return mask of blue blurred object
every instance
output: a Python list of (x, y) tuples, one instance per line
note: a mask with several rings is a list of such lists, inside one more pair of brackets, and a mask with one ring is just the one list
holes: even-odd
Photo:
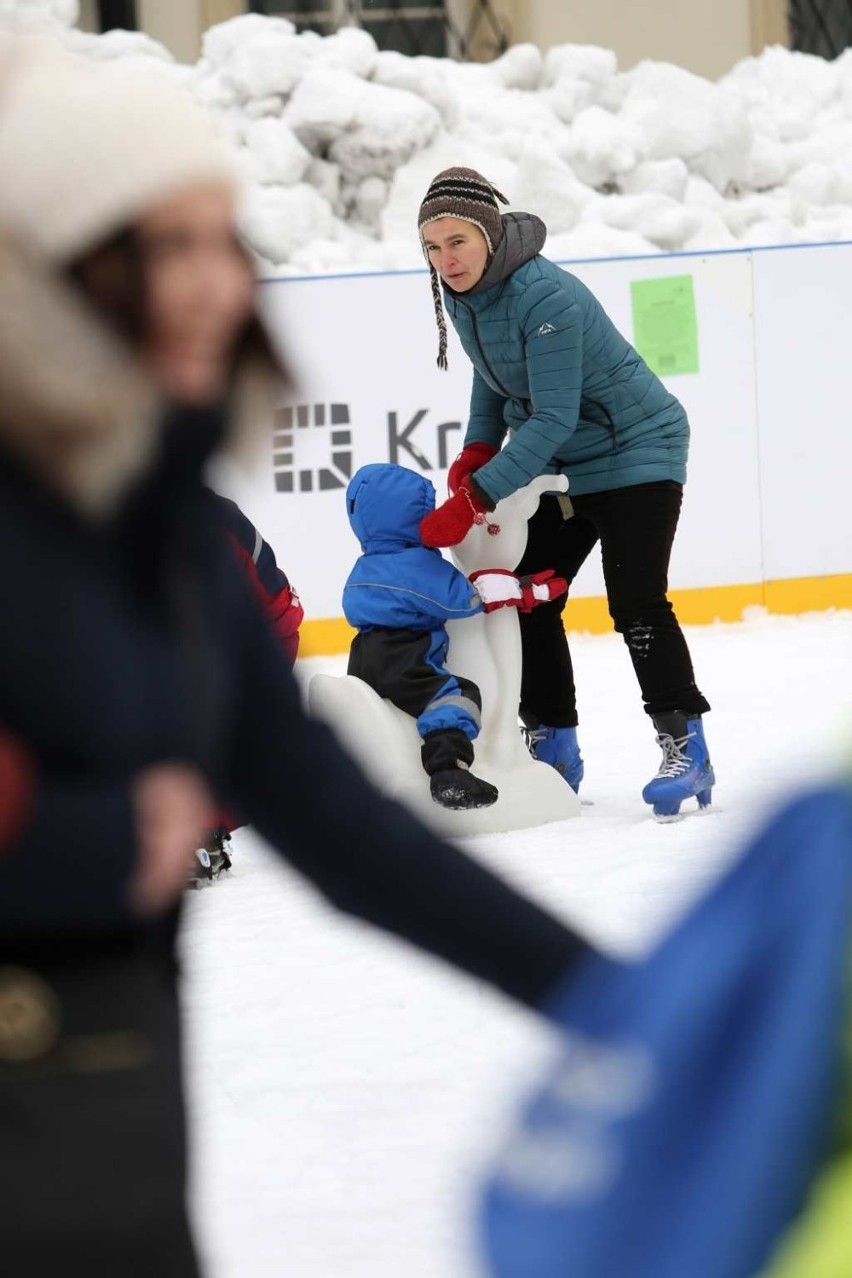
[(852, 791), (839, 785), (807, 793), (787, 805), (752, 843), (737, 864), (656, 951), (639, 964), (622, 966), (594, 957), (552, 999), (550, 1015), (566, 1031), (569, 1046), (556, 1069), (528, 1104), (489, 1181), (483, 1207), (484, 1246), (493, 1278), (752, 1278), (766, 1265), (780, 1236), (803, 1206), (810, 1181), (829, 1151), (839, 1087), (848, 959), (852, 937)]

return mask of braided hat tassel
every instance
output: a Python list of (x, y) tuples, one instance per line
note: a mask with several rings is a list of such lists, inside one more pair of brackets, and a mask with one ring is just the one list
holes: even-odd
[(443, 307), (439, 281), (437, 272), (434, 266), (430, 263), (429, 268), (433, 302), (439, 334), (439, 352), (437, 360), (437, 367), (444, 371), (448, 370), (447, 348), (448, 340), (446, 319)]

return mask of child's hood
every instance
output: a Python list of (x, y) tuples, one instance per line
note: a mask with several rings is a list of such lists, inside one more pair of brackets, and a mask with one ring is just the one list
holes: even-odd
[(423, 475), (396, 464), (385, 463), (366, 465), (358, 470), (348, 485), (346, 497), (348, 515), (351, 526), (365, 553), (384, 552), (422, 545), (419, 529), (420, 521), (435, 508), (435, 491), (431, 481)]

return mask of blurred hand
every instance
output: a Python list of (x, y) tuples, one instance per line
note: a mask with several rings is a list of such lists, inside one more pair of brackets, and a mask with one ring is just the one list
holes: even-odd
[(128, 896), (132, 908), (141, 915), (157, 914), (169, 908), (178, 898), (185, 887), (193, 853), (200, 844), (214, 805), (201, 774), (187, 764), (164, 763), (150, 767), (136, 778), (131, 790), (131, 799), (135, 811), (138, 849), (138, 862), (129, 887)]

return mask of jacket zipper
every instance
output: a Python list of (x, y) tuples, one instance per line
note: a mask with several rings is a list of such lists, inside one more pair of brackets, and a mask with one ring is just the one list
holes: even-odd
[(517, 401), (517, 396), (513, 395), (503, 384), (494, 372), (486, 356), (480, 339), (478, 325), (475, 312), (472, 307), (457, 298), (456, 301), (468, 311), (472, 320), (473, 332), (477, 347), (486, 370), (503, 395), (509, 400)]
[(608, 409), (605, 405), (601, 404), (600, 406), (608, 424), (605, 428), (611, 436), (612, 443), (614, 448), (618, 449), (618, 442), (616, 429), (614, 421)]

